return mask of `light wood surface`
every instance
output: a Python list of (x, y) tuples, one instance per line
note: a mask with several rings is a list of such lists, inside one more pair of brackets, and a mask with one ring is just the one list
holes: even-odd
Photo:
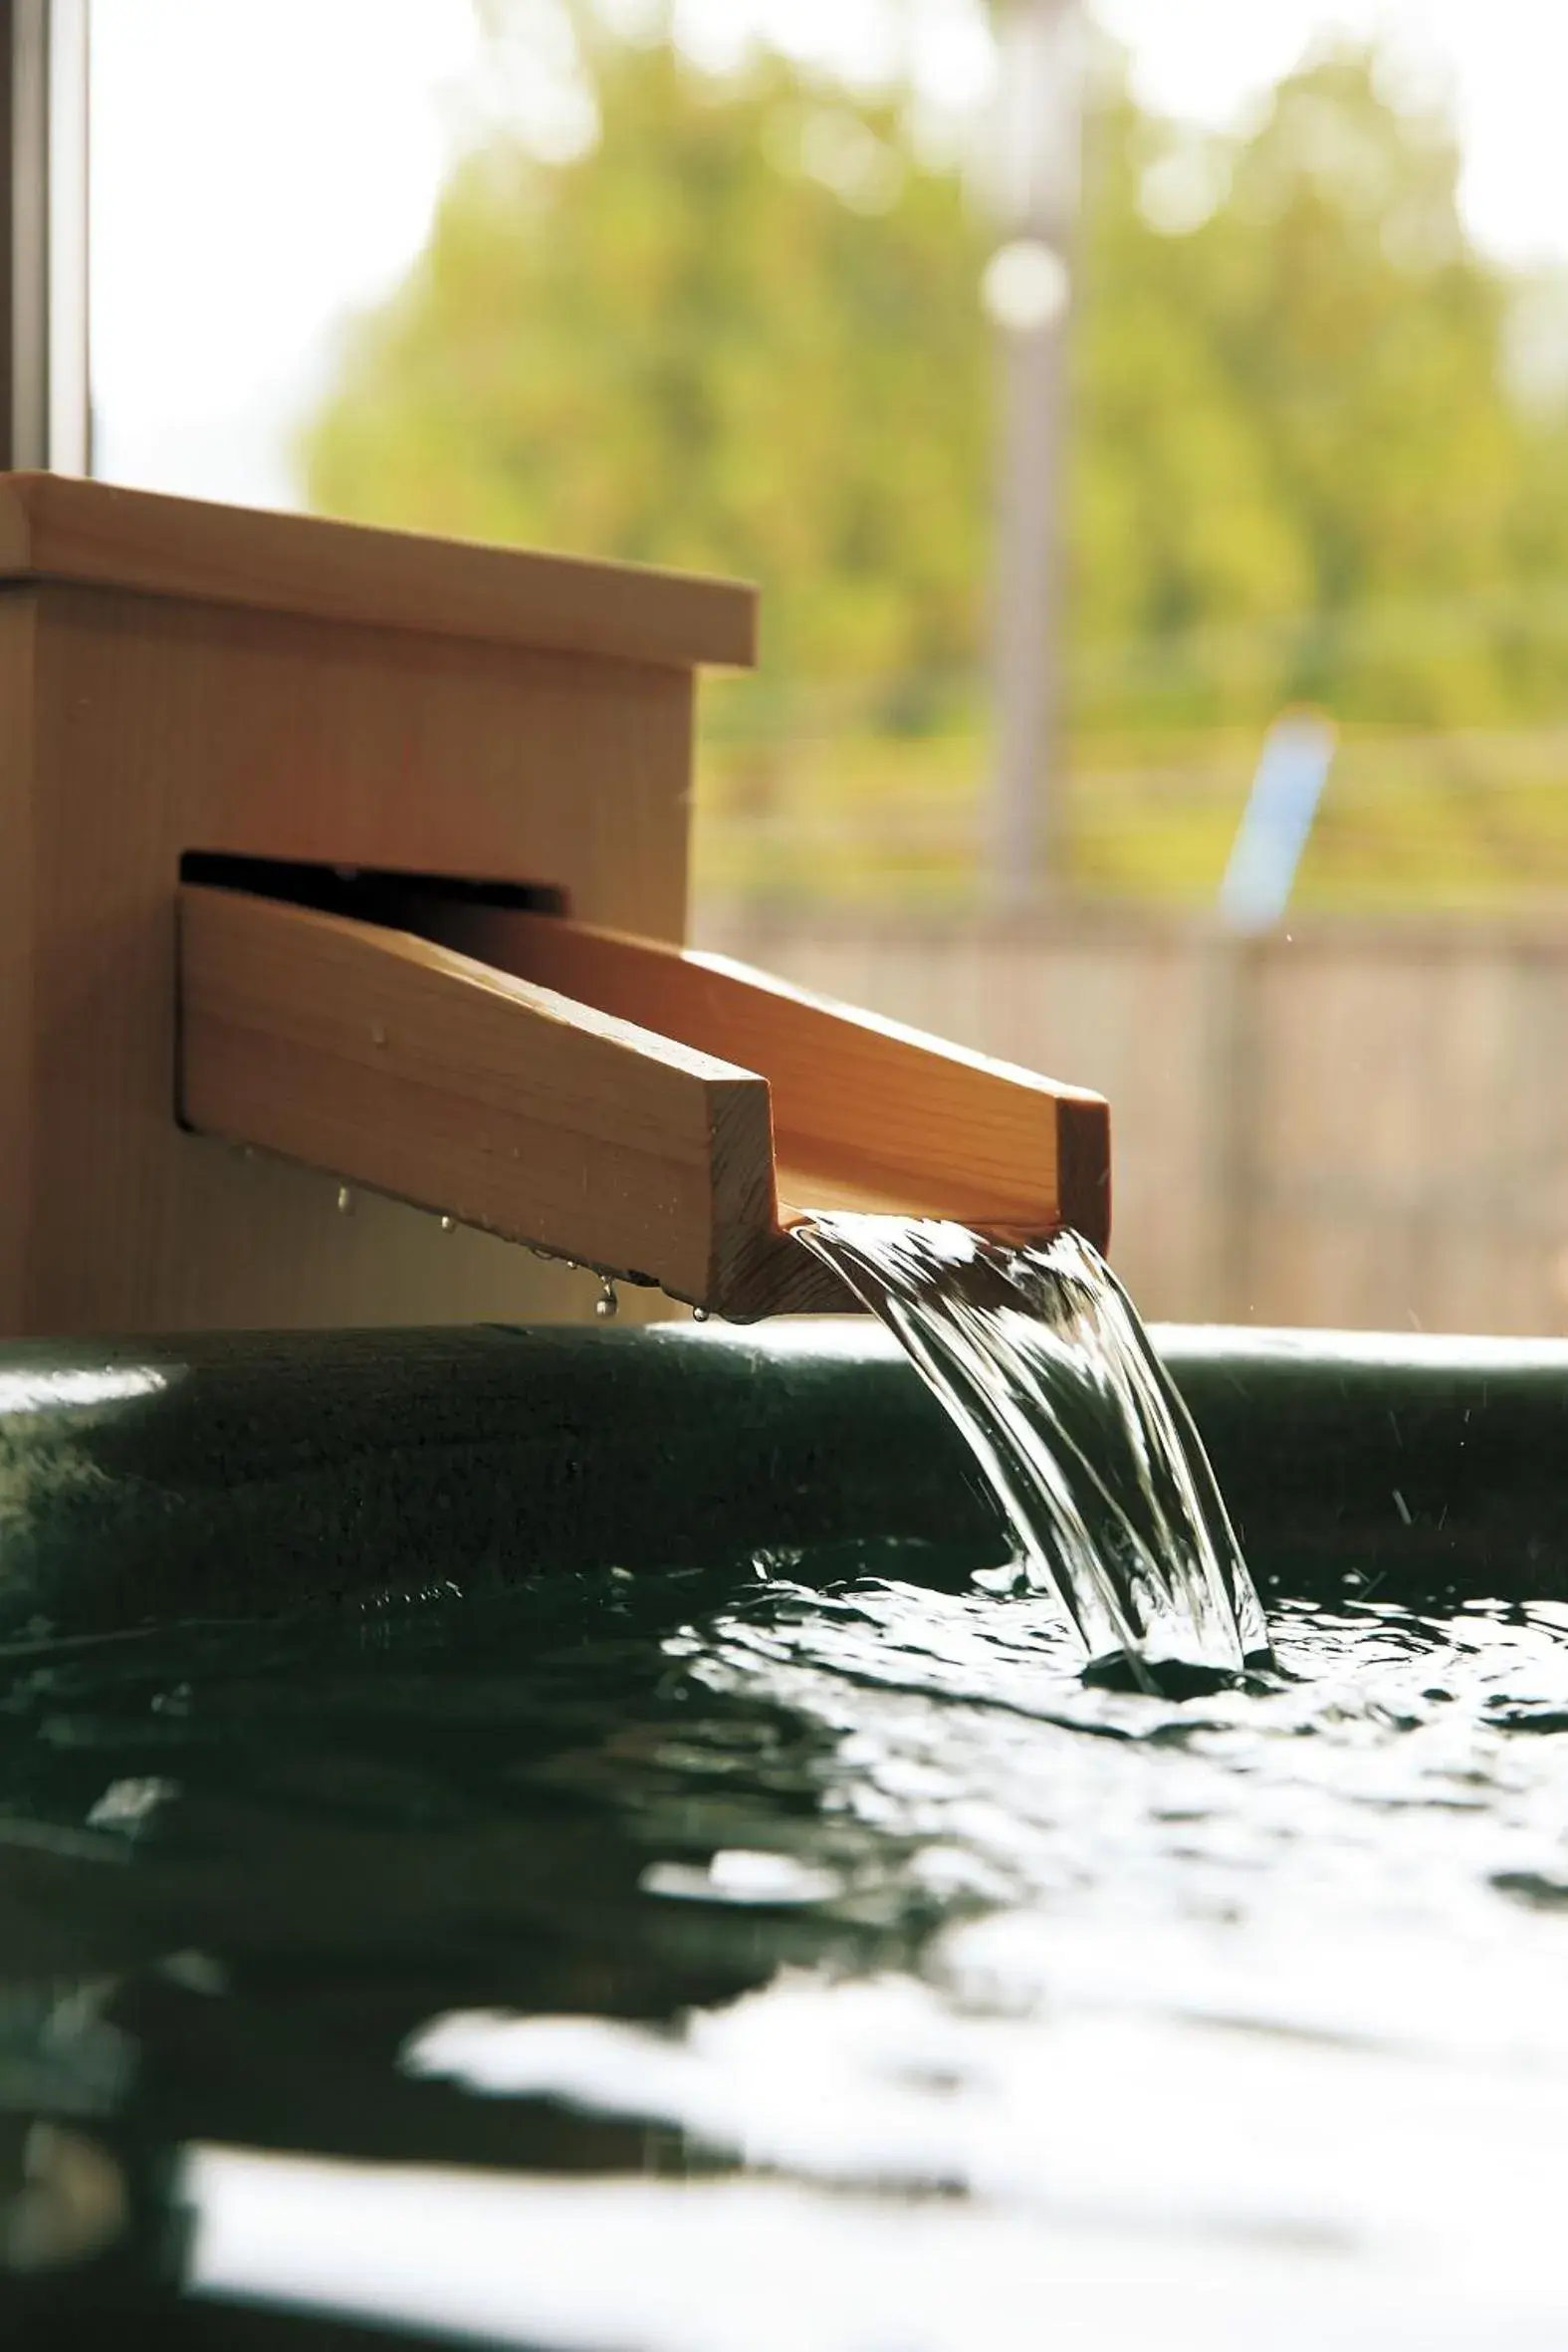
[(182, 1116), (200, 1131), (275, 1151), (467, 1223), (703, 1304), (718, 1299), (735, 1256), (765, 1241), (776, 1227), (768, 1091), (761, 1078), (412, 936), (231, 890), (185, 886), (179, 896), (179, 1096)]
[[(670, 954), (684, 937), (695, 659), (745, 657), (751, 599), (725, 588), (112, 492), (101, 485), (0, 477), (0, 1334), (505, 1320), (592, 1313), (595, 1286), (495, 1237), (506, 1232), (631, 1273), (736, 1316), (845, 1304), (842, 1288), (787, 1236), (790, 1213), (819, 1206), (887, 1206), (1041, 1232), (1067, 1217), (1101, 1239), (1106, 1201), (1104, 1104)], [(520, 886), (552, 894), (574, 919), (435, 942), (497, 967), (486, 975), (309, 927), (296, 908), (224, 915), (312, 948), (256, 952), (253, 1023), (215, 997), (186, 1035), (191, 1107), (218, 1137), (178, 1125), (176, 919), (183, 858), (195, 853)], [(420, 1071), (397, 1079), (362, 1008), (397, 969), (397, 1021)], [(306, 1073), (312, 1130), (291, 1128), (285, 1066)], [(765, 1129), (771, 1092), (785, 1203), (779, 1208)], [(506, 1170), (542, 1188), (548, 1232)], [(629, 1169), (663, 1169), (638, 1211)], [(540, 993), (554, 988), (572, 1008), (544, 1021)], [(266, 1119), (222, 1092), (243, 1077)], [(251, 1042), (227, 1077), (230, 1032)], [(324, 991), (303, 1033), (310, 972)]]
[[(339, 1215), (336, 1178), (186, 1133), (174, 1121), (175, 902), (183, 853), (205, 851), (536, 884), (563, 892), (589, 917), (674, 942), (684, 935), (694, 677), (689, 668), (100, 587), (21, 579), (0, 589), (0, 1334), (391, 1324), (592, 1315), (596, 1285), (494, 1239), (363, 1192)], [(626, 1315), (658, 1312), (657, 1294), (630, 1293)]]
[(35, 616), (31, 599), (0, 597), (0, 1332), (20, 1330), (20, 1304), (25, 1293), (35, 1146), (33, 1087), (35, 1054), (32, 1009), (35, 1000), (32, 800), (25, 784), (33, 769)]
[(750, 667), (756, 661), (757, 599), (754, 588), (730, 582), (181, 499), (80, 479), (20, 473), (0, 477), (0, 578), (100, 586), (305, 616), (690, 668), (700, 663)]
[[(1070, 1221), (1103, 1237), (1105, 1113), (1099, 1100), (806, 997), (781, 984), (555, 917), (448, 905), (423, 918), (443, 943), (231, 889), (187, 886), (180, 891), (179, 1095), (183, 1118), (200, 1132), (259, 1147), (615, 1276), (654, 1282), (675, 1297), (734, 1318), (850, 1303), (838, 1283), (792, 1241), (790, 1228), (814, 1210), (847, 1208), (947, 1218), (1035, 1239)], [(1063, 1122), (1098, 1135), (1102, 1158), (1061, 1150)]]
[(991, 1230), (1039, 1237), (1070, 1223), (1103, 1249), (1109, 1228), (1109, 1115), (1104, 1099), (806, 993), (759, 972), (559, 918), (499, 908), (453, 906), (439, 921), (439, 937), (470, 955), (766, 1075), (771, 1088), (779, 1189), (784, 1222), (815, 1209), (866, 1209), (953, 1219)]

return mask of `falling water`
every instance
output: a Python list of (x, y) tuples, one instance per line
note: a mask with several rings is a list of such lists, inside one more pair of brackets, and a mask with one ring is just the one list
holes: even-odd
[(1022, 1576), (1054, 1593), (1083, 1641), (1091, 1670), (1122, 1669), (1151, 1691), (1233, 1674), (1269, 1651), (1262, 1609), (1196, 1431), (1126, 1294), (1091, 1245), (1070, 1231), (1034, 1247), (1004, 1244), (954, 1223), (846, 1213), (817, 1215), (798, 1235), (891, 1329), (969, 1442), (1020, 1544)]

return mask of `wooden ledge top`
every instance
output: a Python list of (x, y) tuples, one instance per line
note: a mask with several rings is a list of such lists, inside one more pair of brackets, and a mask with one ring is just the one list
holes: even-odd
[(714, 579), (167, 496), (90, 480), (39, 473), (0, 473), (0, 583), (35, 581), (114, 588), (183, 599), (686, 668), (706, 664), (748, 668), (756, 662), (757, 592), (750, 586)]

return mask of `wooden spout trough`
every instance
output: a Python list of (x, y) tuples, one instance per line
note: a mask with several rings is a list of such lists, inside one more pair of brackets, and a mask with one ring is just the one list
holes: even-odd
[(839, 1282), (790, 1240), (790, 1228), (813, 1211), (850, 1208), (946, 1218), (1035, 1239), (1071, 1223), (1103, 1246), (1108, 1218), (1108, 1115), (1104, 1101), (806, 995), (745, 968), (542, 913), (432, 898), (416, 931), (391, 929), (234, 888), (186, 885), (180, 893), (180, 1112), (194, 1129), (262, 1147), (735, 1319), (852, 1303)]

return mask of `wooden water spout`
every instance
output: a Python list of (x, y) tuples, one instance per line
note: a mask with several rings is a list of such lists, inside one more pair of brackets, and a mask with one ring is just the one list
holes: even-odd
[(1103, 1245), (1108, 1219), (1108, 1129), (1103, 1101), (684, 950), (687, 828), (695, 668), (752, 659), (756, 599), (734, 585), (228, 509), (43, 477), (0, 477), (0, 1332), (445, 1321), (584, 1310), (518, 1242), (737, 1318), (848, 1304), (837, 1283), (788, 1237), (812, 1209), (860, 1207), (939, 1215), (1035, 1238), (1070, 1222)]
[(755, 973), (551, 915), (436, 901), (422, 933), (389, 929), (239, 890), (186, 885), (180, 904), (180, 1108), (195, 1129), (253, 1143), (737, 1319), (847, 1302), (839, 1285), (790, 1241), (788, 1228), (811, 1209), (858, 1208), (947, 1217), (1038, 1238), (1069, 1222), (1103, 1239), (1108, 1203), (1107, 1119), (1102, 1101), (818, 1001)]

